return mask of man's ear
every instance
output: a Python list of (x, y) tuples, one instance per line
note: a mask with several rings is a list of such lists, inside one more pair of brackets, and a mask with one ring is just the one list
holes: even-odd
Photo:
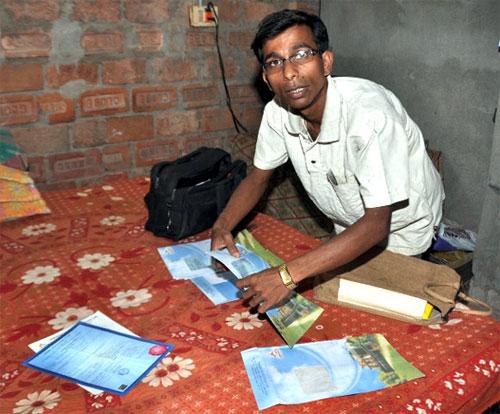
[(323, 68), (324, 76), (327, 76), (332, 74), (335, 57), (333, 52), (329, 50), (324, 51), (322, 54)]
[(273, 92), (273, 90), (270, 84), (264, 71), (262, 71), (262, 78), (270, 90)]

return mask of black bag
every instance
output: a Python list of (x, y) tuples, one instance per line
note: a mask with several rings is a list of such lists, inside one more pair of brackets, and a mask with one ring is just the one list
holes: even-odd
[(174, 161), (160, 162), (152, 167), (150, 177), (150, 190), (145, 197), (149, 215), (145, 228), (156, 235), (170, 238), (177, 240), (205, 230), (212, 226), (227, 203), (232, 193), (246, 175), (246, 163), (240, 160), (231, 163), (231, 155), (220, 148), (212, 148), (202, 147)]

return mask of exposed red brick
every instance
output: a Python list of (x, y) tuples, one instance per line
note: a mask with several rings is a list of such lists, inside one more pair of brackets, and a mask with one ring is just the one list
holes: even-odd
[(260, 103), (261, 101), (260, 96), (257, 90), (254, 85), (229, 85), (229, 91), (231, 98), (232, 102), (237, 103)]
[(205, 136), (203, 137), (191, 137), (187, 140), (184, 141), (183, 146), (183, 153), (186, 154), (191, 152), (203, 146), (210, 147), (215, 147), (224, 148), (223, 141), (224, 139), (220, 136)]
[(143, 23), (162, 23), (169, 20), (170, 15), (167, 6), (168, 1), (162, 0), (125, 0), (125, 15), (128, 20), (132, 22)]
[[(216, 54), (213, 54), (206, 58), (208, 64), (204, 65), (205, 72), (204, 76), (209, 79), (221, 79), (221, 71), (219, 62), (218, 58)], [(224, 58), (224, 67), (225, 75), (226, 79), (233, 79), (238, 75), (239, 71), (239, 66), (236, 60), (233, 57), (229, 56)]]
[(3, 0), (4, 7), (10, 12), (14, 20), (28, 19), (31, 21), (47, 21), (51, 22), (58, 19), (60, 15), (60, 0), (46, 0), (42, 1), (38, 0), (26, 0), (22, 1), (16, 0)]
[(98, 80), (97, 64), (81, 63), (79, 64), (65, 64), (49, 66), (47, 70), (47, 77), (46, 77), (48, 85), (53, 88), (58, 88), (71, 81), (78, 80), (82, 80), (90, 84), (96, 84)]
[(115, 31), (116, 32), (88, 32), (84, 33), (81, 39), (81, 45), (85, 50), (87, 54), (121, 53), (123, 51), (124, 43), (124, 38), (123, 33)]
[(1, 41), (1, 45), (7, 58), (21, 58), (42, 57), (49, 56), (51, 48), (51, 37), (50, 35), (39, 30), (35, 30), (30, 32), (16, 33), (2, 36)]
[(216, 105), (219, 101), (219, 93), (218, 88), (214, 85), (188, 85), (182, 89), (182, 95), (184, 103), (184, 108), (193, 108)]
[(153, 117), (148, 115), (144, 116), (134, 116), (115, 118), (109, 118), (106, 120), (107, 142), (113, 143), (131, 141), (151, 139), (154, 135), (153, 126)]
[(245, 21), (255, 22), (259, 22), (266, 16), (276, 11), (278, 6), (275, 4), (265, 2), (257, 1), (253, 1), (251, 2), (245, 2), (244, 7), (244, 11)]
[(181, 153), (181, 141), (175, 140), (156, 140), (151, 142), (143, 142), (135, 144), (135, 165), (139, 167), (144, 166), (152, 165), (160, 161), (171, 160), (177, 159)]
[(235, 23), (241, 23), (241, 6), (242, 2), (235, 0), (218, 0), (217, 4), (219, 12), (219, 16), (220, 20), (224, 22)]
[(245, 105), (242, 115), (239, 115), (238, 118), (249, 131), (249, 132), (253, 133), (258, 131), (262, 119), (263, 109), (263, 105), (254, 106), (256, 105)]
[(12, 64), (6, 64), (0, 65), (0, 93), (11, 92), (36, 90), (43, 89), (43, 79), (42, 66), (38, 63), (31, 63), (29, 64), (20, 64), (16, 65)]
[(63, 180), (87, 177), (97, 175), (103, 172), (102, 160), (101, 153), (97, 150), (92, 149), (84, 152), (74, 152), (62, 154), (57, 154), (49, 157), (49, 163), (52, 176), (55, 180)]
[(72, 122), (75, 118), (75, 112), (73, 100), (65, 97), (58, 93), (50, 93), (37, 97), (40, 110), (47, 115), (49, 124), (65, 122)]
[(195, 61), (191, 59), (175, 58), (169, 58), (167, 59), (158, 59), (155, 63), (156, 70), (158, 78), (161, 80), (169, 82), (172, 81), (193, 80), (197, 78), (195, 67), (197, 65)]
[(124, 112), (128, 111), (128, 92), (126, 89), (118, 88), (109, 88), (97, 90), (87, 92), (81, 95), (80, 100), (81, 115), (84, 116), (103, 115)]
[(137, 59), (123, 59), (121, 60), (103, 62), (103, 82), (106, 84), (119, 84), (140, 83), (146, 81), (146, 61)]
[(136, 32), (138, 40), (138, 49), (141, 51), (157, 51), (161, 49), (163, 45), (163, 32), (159, 29), (155, 29), (137, 28)]
[(251, 51), (251, 45), (254, 39), (255, 33), (251, 31), (238, 31), (229, 33), (228, 39), (228, 43), (232, 46), (240, 48), (244, 51)]
[(185, 111), (181, 112), (167, 112), (156, 119), (156, 134), (162, 136), (178, 135), (187, 133), (191, 133), (199, 130), (199, 120), (197, 111)]
[(74, 124), (74, 133), (73, 144), (74, 148), (99, 146), (105, 144), (107, 141), (105, 120), (94, 120), (90, 121), (79, 122)]
[(203, 31), (192, 29), (187, 34), (187, 40), (186, 42), (188, 47), (208, 47), (212, 48), (216, 46), (215, 38), (215, 34), (211, 31)]
[(98, 21), (115, 22), (120, 19), (120, 0), (76, 0), (73, 9), (73, 19), (83, 21)]
[(47, 154), (59, 152), (65, 152), (69, 150), (68, 125), (55, 125), (53, 126), (36, 126), (28, 128), (17, 128), (12, 130), (15, 141), (26, 153), (35, 154)]
[(22, 124), (34, 122), (38, 119), (38, 111), (35, 99), (33, 96), (23, 95), (17, 95), (13, 96), (0, 96), (0, 126)]
[(203, 110), (201, 123), (203, 131), (209, 132), (226, 129), (229, 129), (233, 127), (233, 123), (231, 115), (228, 108), (211, 108)]
[(47, 180), (47, 173), (45, 165), (45, 157), (39, 156), (33, 157), (28, 157), (28, 171), (30, 176), (36, 183), (43, 182)]
[(176, 104), (176, 89), (172, 87), (144, 87), (138, 88), (132, 90), (133, 110), (136, 112), (160, 111), (174, 107)]
[(129, 147), (126, 143), (122, 145), (115, 145), (107, 146), (102, 149), (102, 160), (104, 167), (106, 171), (116, 171), (129, 168), (130, 166), (130, 158)]

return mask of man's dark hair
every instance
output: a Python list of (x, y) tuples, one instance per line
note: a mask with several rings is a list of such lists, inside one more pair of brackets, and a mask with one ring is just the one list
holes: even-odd
[(329, 41), (327, 29), (321, 19), (317, 16), (303, 11), (297, 10), (284, 9), (266, 16), (259, 24), (257, 32), (251, 46), (259, 61), (263, 64), (263, 55), (262, 50), (265, 42), (280, 34), (291, 27), (299, 25), (304, 25), (310, 28), (319, 51), (322, 53), (329, 48)]

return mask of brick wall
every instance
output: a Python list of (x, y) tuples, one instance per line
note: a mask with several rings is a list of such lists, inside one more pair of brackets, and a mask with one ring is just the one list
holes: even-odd
[[(149, 167), (157, 161), (173, 159), (201, 145), (226, 147), (235, 133), (230, 115), (226, 105), (215, 45), (215, 28), (190, 28), (188, 21), (188, 6), (198, 1), (140, 0), (1, 0), (0, 5), (0, 128), (9, 130), (17, 143), (28, 155), (31, 174), (41, 187), (58, 187), (78, 185), (101, 181), (117, 176), (132, 176), (149, 173)], [(219, 7), (221, 47), (234, 108), (240, 119), (252, 132), (257, 130), (264, 102), (254, 85), (259, 69), (249, 47), (258, 22), (268, 13), (286, 7), (318, 12), (319, 0), (289, 1), (254, 1), (223, 0), (213, 2)]]

